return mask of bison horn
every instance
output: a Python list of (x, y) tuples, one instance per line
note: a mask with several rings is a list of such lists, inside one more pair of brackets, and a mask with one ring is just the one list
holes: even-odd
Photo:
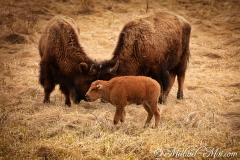
[(118, 60), (113, 68), (110, 69), (110, 73), (116, 73), (117, 70), (119, 66), (119, 60)]
[(89, 70), (89, 74), (92, 74), (94, 71), (94, 64), (92, 64)]

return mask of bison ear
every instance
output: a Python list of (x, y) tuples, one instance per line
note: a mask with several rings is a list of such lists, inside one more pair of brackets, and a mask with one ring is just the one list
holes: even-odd
[(88, 65), (86, 63), (82, 62), (79, 64), (79, 67), (80, 73), (87, 73), (88, 69)]
[(117, 71), (119, 67), (119, 60), (118, 60), (113, 68), (110, 68), (110, 73), (115, 74)]

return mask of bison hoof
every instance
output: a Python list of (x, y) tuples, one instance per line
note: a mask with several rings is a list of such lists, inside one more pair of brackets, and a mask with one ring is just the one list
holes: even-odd
[(43, 103), (50, 103), (50, 100), (44, 100)]
[(66, 101), (65, 104), (66, 105), (69, 107), (71, 106), (71, 102), (70, 101)]
[(70, 102), (66, 102), (65, 105), (67, 105), (69, 108), (71, 105), (71, 103)]
[[(74, 102), (75, 104), (79, 104), (81, 100), (80, 98), (74, 97)], [(84, 100), (85, 100), (85, 99), (84, 98)]]
[(80, 99), (79, 101), (74, 100), (75, 105), (76, 104), (79, 104), (80, 103)]
[(167, 100), (163, 98), (159, 98), (158, 104), (159, 103), (160, 104), (164, 104), (165, 105), (167, 101)]
[(177, 94), (177, 99), (181, 100), (182, 98), (183, 100), (183, 94), (180, 90)]

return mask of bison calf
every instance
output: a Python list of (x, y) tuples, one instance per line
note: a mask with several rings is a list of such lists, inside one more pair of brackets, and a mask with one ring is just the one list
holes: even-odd
[(149, 124), (154, 114), (155, 120), (155, 129), (158, 125), (160, 120), (160, 113), (157, 105), (160, 94), (160, 86), (158, 82), (148, 77), (142, 76), (123, 76), (121, 77), (117, 77), (112, 79), (108, 81), (98, 80), (93, 82), (90, 87), (86, 95), (86, 100), (90, 101), (94, 101), (100, 98), (104, 101), (108, 102), (112, 104), (116, 107), (116, 110), (114, 118), (114, 125), (118, 124), (119, 121), (124, 122), (126, 114), (125, 110), (125, 106), (135, 103), (138, 104), (143, 104), (144, 108), (148, 112), (148, 116), (145, 125)]

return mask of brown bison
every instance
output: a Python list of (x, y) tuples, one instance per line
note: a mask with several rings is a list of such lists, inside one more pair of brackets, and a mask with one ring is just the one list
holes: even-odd
[(116, 77), (108, 81), (98, 80), (92, 83), (86, 95), (86, 100), (90, 101), (94, 101), (100, 98), (104, 101), (113, 104), (116, 108), (114, 119), (114, 125), (118, 124), (119, 121), (124, 122), (126, 114), (125, 110), (125, 106), (134, 103), (139, 104), (143, 104), (144, 108), (148, 112), (148, 116), (145, 125), (149, 124), (154, 114), (155, 120), (155, 127), (157, 127), (159, 123), (160, 119), (160, 113), (157, 105), (160, 94), (160, 86), (158, 82), (148, 77), (142, 76), (122, 76), (120, 77)]
[(40, 71), (39, 80), (44, 89), (45, 95), (44, 100), (45, 104), (50, 102), (50, 94), (53, 90), (56, 84), (60, 84), (60, 89), (65, 96), (65, 104), (69, 106), (71, 105), (70, 94), (74, 95), (74, 102), (78, 103), (85, 98), (85, 95), (90, 85), (97, 77), (97, 72), (95, 69), (96, 66), (95, 61), (91, 60), (85, 53), (83, 49), (80, 44), (79, 35), (80, 31), (77, 25), (71, 18), (62, 16), (57, 16), (52, 19), (48, 23), (43, 34), (40, 39), (39, 44), (39, 51), (41, 58), (40, 67)]
[(160, 83), (162, 91), (162, 94), (159, 99), (164, 103), (166, 102), (166, 98), (172, 87), (176, 76), (178, 81), (178, 88), (177, 99), (183, 99), (183, 87), (187, 65), (190, 56), (189, 43), (191, 27), (185, 19), (175, 14), (167, 12), (159, 12), (147, 17), (134, 20), (126, 24), (120, 34), (119, 39), (112, 58), (109, 60), (102, 62), (100, 71), (98, 75), (98, 79), (108, 80), (116, 76), (131, 75), (143, 75), (151, 77)]

